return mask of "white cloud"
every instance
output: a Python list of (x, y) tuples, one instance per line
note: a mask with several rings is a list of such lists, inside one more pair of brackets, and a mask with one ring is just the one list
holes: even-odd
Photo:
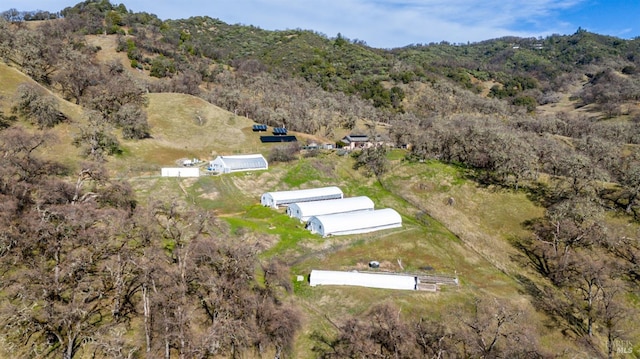
[(507, 35), (522, 36), (538, 36), (567, 30), (562, 21), (552, 21), (558, 12), (579, 4), (584, 0), (536, 0), (522, 1), (500, 0), (473, 1), (467, 0), (381, 0), (377, 1), (357, 0), (327, 0), (314, 2), (273, 0), (225, 1), (218, 11), (212, 11), (209, 15), (224, 19), (232, 19), (247, 24), (252, 24), (268, 29), (302, 28), (315, 30), (333, 37), (339, 32), (348, 37), (361, 39), (376, 47), (395, 47), (415, 43), (438, 42), (442, 40), (453, 42), (479, 41)]

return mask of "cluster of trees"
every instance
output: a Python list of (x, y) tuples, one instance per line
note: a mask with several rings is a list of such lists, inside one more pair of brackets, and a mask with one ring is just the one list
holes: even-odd
[(315, 344), (314, 350), (320, 358), (367, 358), (371, 357), (386, 358), (456, 358), (464, 357), (483, 358), (543, 358), (549, 356), (538, 345), (535, 328), (527, 321), (530, 314), (526, 310), (512, 306), (499, 299), (487, 297), (474, 299), (469, 303), (437, 318), (417, 318), (405, 319), (408, 315), (395, 305), (387, 303), (378, 304), (372, 308), (361, 318), (348, 318), (336, 328), (336, 335), (327, 335), (320, 333), (314, 333)]
[[(428, 46), (412, 46), (385, 52), (369, 48), (360, 42), (352, 42), (339, 35), (333, 40), (309, 31), (295, 30), (279, 32), (266, 31), (246, 26), (228, 25), (218, 20), (202, 17), (164, 22), (149, 14), (129, 12), (123, 5), (115, 6), (104, 0), (83, 2), (63, 10), (64, 18), (53, 26), (46, 24), (43, 28), (56, 27), (44, 34), (48, 40), (52, 34), (68, 36), (76, 49), (83, 46), (79, 36), (89, 33), (110, 33), (107, 28), (115, 24), (119, 27), (119, 50), (127, 52), (133, 67), (147, 69), (151, 75), (167, 80), (143, 85), (152, 91), (171, 91), (199, 94), (201, 81), (217, 83), (219, 74), (229, 65), (243, 73), (245, 77), (266, 72), (277, 75), (269, 83), (285, 81), (292, 76), (330, 91), (350, 95), (355, 94), (382, 110), (375, 116), (382, 119), (394, 116), (394, 112), (413, 112), (422, 106), (425, 95), (417, 84), (447, 87), (450, 81), (475, 93), (482, 89), (475, 80), (498, 82), (489, 92), (496, 98), (507, 98), (511, 104), (532, 111), (539, 104), (558, 101), (557, 92), (570, 82), (577, 80), (575, 75), (587, 73), (598, 79), (598, 86), (590, 86), (580, 96), (584, 104), (597, 103), (609, 116), (622, 113), (621, 102), (637, 97), (633, 88), (636, 79), (634, 51), (638, 48), (635, 40), (622, 41), (581, 31), (567, 38), (555, 35), (545, 39), (504, 38), (468, 45), (433, 44)], [(11, 58), (36, 79), (47, 84), (52, 73), (57, 71), (54, 59), (59, 52), (56, 44), (46, 44), (37, 32), (23, 42), (32, 44), (32, 49)], [(597, 51), (593, 61), (579, 62), (568, 50), (582, 44), (592, 53)], [(597, 75), (607, 68), (625, 72), (627, 78)], [(216, 103), (232, 111), (235, 106), (216, 100)], [(82, 60), (72, 57), (64, 60), (73, 63)], [(5, 49), (14, 47), (21, 41), (16, 41)], [(481, 109), (485, 104), (470, 104)], [(243, 90), (250, 98), (254, 94)]]
[[(87, 116), (89, 120), (77, 136), (76, 141), (86, 154), (97, 160), (103, 160), (105, 155), (116, 153), (119, 146), (112, 128), (120, 128), (124, 139), (142, 139), (149, 136), (149, 128), (145, 109), (147, 102), (145, 95), (147, 90), (145, 84), (136, 80), (118, 63), (100, 64), (93, 58), (98, 49), (88, 46), (84, 40), (74, 29), (86, 25), (75, 23), (73, 18), (51, 22), (47, 22), (36, 29), (18, 28), (8, 22), (0, 21), (0, 53), (5, 62), (17, 65), (27, 74), (39, 82), (62, 94), (64, 98), (90, 110)], [(41, 128), (50, 127), (66, 120), (65, 116), (60, 112), (53, 97), (33, 85), (22, 84), (17, 92), (13, 111)]]
[(605, 69), (592, 76), (587, 84), (578, 95), (584, 104), (595, 104), (608, 118), (617, 117), (624, 114), (629, 114), (628, 110), (623, 112), (623, 104), (640, 100), (640, 84), (622, 73), (617, 73), (610, 69)]
[(616, 352), (616, 341), (629, 339), (628, 335), (634, 324), (628, 320), (638, 315), (636, 309), (624, 297), (639, 285), (634, 273), (638, 270), (633, 257), (639, 253), (637, 240), (631, 240), (626, 234), (606, 225), (601, 206), (586, 197), (572, 197), (556, 203), (547, 209), (545, 216), (528, 224), (534, 235), (520, 240), (517, 245), (523, 253), (524, 261), (550, 282), (544, 285), (529, 284), (529, 289), (534, 296), (538, 308), (548, 313), (565, 332), (591, 345), (597, 346), (597, 334), (605, 340), (604, 352), (611, 358)]
[[(108, 0), (88, 0), (80, 2), (74, 6), (63, 9), (60, 13), (65, 19), (80, 24), (79, 31), (85, 34), (108, 34), (125, 33), (121, 27), (140, 19), (147, 19), (151, 17), (146, 14), (140, 14), (143, 16), (137, 16), (127, 11), (125, 4), (114, 5)], [(158, 17), (151, 16), (156, 19)]]
[[(637, 270), (638, 247), (637, 234), (624, 226), (616, 225), (606, 218), (612, 212), (630, 215), (629, 219), (638, 219), (637, 213), (640, 204), (636, 197), (638, 186), (636, 176), (639, 152), (635, 145), (640, 129), (636, 123), (593, 122), (587, 119), (562, 114), (558, 118), (538, 117), (510, 122), (487, 116), (450, 116), (446, 118), (433, 117), (414, 130), (412, 156), (419, 158), (433, 158), (471, 168), (477, 181), (518, 189), (523, 187), (546, 208), (546, 216), (527, 224), (533, 235), (515, 242), (522, 255), (522, 262), (547, 280), (546, 284), (527, 283), (527, 287), (538, 309), (547, 313), (567, 335), (575, 337), (587, 347), (599, 348), (610, 357), (615, 353), (617, 342), (627, 339), (633, 325), (627, 319), (637, 315), (637, 309), (625, 296), (638, 287)], [(602, 337), (606, 345), (600, 348)]]
[(60, 17), (60, 13), (52, 13), (48, 11), (37, 10), (35, 11), (20, 11), (14, 8), (1, 12), (0, 16), (6, 20), (12, 22), (30, 21), (47, 20), (51, 20), (56, 19)]
[[(561, 114), (562, 120), (542, 117), (511, 123), (488, 116), (466, 114), (440, 118), (433, 116), (414, 125), (413, 131), (397, 134), (410, 137), (413, 147), (409, 158), (432, 158), (466, 167), (467, 173), (480, 182), (519, 190), (523, 188), (546, 209), (545, 215), (526, 224), (532, 236), (515, 239), (513, 243), (522, 255), (518, 260), (524, 268), (530, 268), (545, 280), (529, 280), (525, 274), (519, 277), (537, 310), (546, 313), (566, 336), (573, 338), (586, 352), (613, 357), (620, 349), (620, 343), (630, 343), (638, 326), (630, 318), (637, 318), (638, 308), (629, 297), (637, 294), (639, 246), (635, 226), (620, 225), (610, 220), (612, 213), (629, 221), (637, 221), (638, 202), (636, 176), (639, 152), (635, 145), (628, 145), (639, 134), (637, 124), (603, 123)], [(416, 357), (414, 346), (392, 347), (378, 337), (380, 329), (374, 324), (366, 324), (362, 328), (355, 318), (336, 338), (324, 341), (329, 348), (322, 352), (325, 357), (339, 357), (346, 352), (357, 356), (368, 350), (384, 357)], [(454, 350), (459, 347), (470, 351), (471, 345), (458, 338), (450, 331), (439, 337), (438, 345), (449, 343), (445, 350), (428, 352), (424, 357), (495, 356)], [(376, 169), (376, 148), (371, 148), (355, 155), (355, 166)], [(365, 337), (356, 337), (346, 328), (359, 328)], [(416, 333), (398, 335), (413, 344)], [(537, 357), (532, 354), (494, 354), (498, 357), (525, 356)], [(402, 325), (409, 328), (416, 325), (406, 320)], [(508, 347), (520, 350), (517, 342)]]
[(386, 157), (388, 151), (386, 146), (375, 146), (367, 148), (352, 153), (352, 157), (354, 158), (354, 163), (353, 167), (356, 171), (361, 168), (365, 168), (365, 174), (369, 176), (374, 176), (378, 179), (388, 171), (388, 163)]
[(374, 107), (370, 102), (340, 92), (330, 93), (300, 78), (279, 78), (266, 72), (251, 73), (223, 71), (216, 76), (213, 88), (201, 95), (210, 102), (233, 112), (250, 118), (257, 122), (276, 127), (286, 126), (289, 130), (321, 135), (330, 138), (334, 137), (334, 131), (339, 128), (354, 129), (358, 119), (367, 119), (388, 122), (397, 114)]
[[(432, 117), (410, 127), (395, 126), (392, 131), (396, 138), (406, 138), (413, 144), (412, 155), (419, 158), (435, 158), (446, 162), (461, 164), (479, 171), (479, 179), (517, 189), (522, 180), (536, 181), (542, 173), (550, 176), (547, 204), (551, 204), (570, 195), (582, 196), (603, 200), (609, 208), (621, 208), (634, 215), (640, 205), (635, 197), (636, 187), (634, 169), (639, 155), (635, 146), (624, 148), (629, 143), (635, 144), (640, 137), (640, 128), (637, 123), (599, 122), (567, 114), (560, 114), (556, 117), (523, 117), (513, 122), (506, 122), (490, 116), (472, 115), (458, 115), (445, 118)], [(617, 186), (606, 186), (607, 181)]]
[[(91, 355), (126, 358), (139, 356), (201, 358), (213, 355), (238, 356), (245, 352), (283, 354), (290, 349), (296, 332), (300, 325), (300, 315), (295, 308), (282, 302), (280, 293), (290, 280), (286, 268), (274, 262), (264, 266), (265, 282), (259, 285), (255, 279), (258, 247), (255, 241), (232, 236), (223, 224), (205, 212), (190, 211), (176, 203), (155, 203), (142, 207), (136, 202), (131, 187), (125, 182), (110, 180), (103, 169), (94, 163), (85, 163), (76, 170), (40, 157), (51, 139), (44, 134), (30, 134), (16, 125), (0, 132), (1, 169), (0, 182), (1, 211), (0, 264), (3, 273), (0, 315), (2, 326), (2, 349), (15, 356), (58, 356), (69, 359)], [(62, 176), (76, 178), (75, 182), (66, 181)]]

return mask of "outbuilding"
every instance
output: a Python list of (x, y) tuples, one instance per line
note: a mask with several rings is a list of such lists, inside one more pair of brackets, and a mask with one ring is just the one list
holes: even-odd
[(209, 164), (208, 170), (220, 173), (228, 173), (241, 171), (268, 170), (268, 165), (267, 161), (262, 154), (251, 154), (249, 155), (241, 155), (219, 156)]
[(199, 177), (199, 168), (195, 167), (178, 167), (176, 168), (161, 168), (161, 176), (164, 177)]
[(374, 210), (374, 204), (372, 200), (365, 196), (359, 196), (357, 197), (352, 197), (339, 199), (319, 201), (294, 203), (290, 204), (287, 208), (287, 214), (291, 217), (296, 218), (305, 223), (310, 217), (314, 216), (341, 213), (345, 213), (364, 210)]
[(343, 192), (338, 187), (333, 186), (327, 187), (298, 190), (270, 192), (264, 193), (261, 197), (261, 205), (269, 207), (276, 208), (280, 206), (287, 206), (293, 203), (339, 199), (343, 198)]
[(313, 233), (319, 234), (324, 237), (332, 235), (347, 235), (352, 234), (367, 233), (380, 230), (401, 227), (402, 225), (402, 218), (396, 211), (390, 208), (376, 210), (362, 211), (314, 216), (310, 217), (305, 227)]
[(414, 276), (391, 274), (377, 273), (334, 271), (316, 270), (312, 270), (309, 277), (309, 282), (310, 286), (327, 285), (335, 285), (358, 286), (376, 288), (404, 290), (417, 290), (419, 282), (418, 277)]

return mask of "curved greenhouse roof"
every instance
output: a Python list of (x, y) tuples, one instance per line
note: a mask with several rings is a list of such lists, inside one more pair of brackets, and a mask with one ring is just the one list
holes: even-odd
[(265, 158), (260, 154), (254, 154), (250, 155), (219, 156), (214, 160), (210, 162), (209, 170), (222, 173), (227, 173), (239, 171), (261, 170), (268, 169), (268, 164)]
[(351, 212), (363, 210), (374, 210), (374, 204), (372, 200), (365, 196), (319, 201), (295, 203), (290, 204), (287, 209), (287, 214), (291, 217), (297, 218), (302, 221), (306, 221), (312, 216)]
[(337, 187), (334, 186), (330, 187), (325, 187), (309, 189), (286, 191), (270, 192), (264, 193), (261, 197), (261, 205), (275, 208), (288, 205), (292, 203), (329, 200), (332, 199), (338, 199), (343, 198), (343, 192)]
[(402, 226), (402, 218), (395, 210), (389, 208), (369, 211), (360, 211), (325, 215), (313, 216), (307, 221), (307, 229), (324, 237), (331, 235), (343, 235), (365, 233), (386, 229), (400, 227)]

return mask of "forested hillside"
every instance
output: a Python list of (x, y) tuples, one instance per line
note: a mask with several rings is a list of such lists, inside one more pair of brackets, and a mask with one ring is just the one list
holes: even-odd
[[(164, 21), (150, 13), (135, 13), (105, 0), (88, 0), (54, 14), (7, 9), (0, 20), (0, 260), (0, 356), (18, 357), (107, 358), (309, 357), (453, 358), (640, 357), (640, 146), (640, 39), (624, 40), (578, 29), (574, 34), (532, 38), (508, 37), (467, 44), (416, 44), (396, 49), (374, 49), (362, 41), (305, 30), (267, 31), (252, 26), (232, 25), (206, 16)], [(404, 219), (404, 229), (382, 235), (319, 240), (281, 213), (254, 204), (264, 190), (309, 188), (321, 184), (342, 186), (348, 194), (372, 196), (376, 204), (397, 207)], [(320, 265), (352, 270), (373, 257), (383, 258), (383, 268), (416, 273), (435, 271), (461, 275), (461, 287), (416, 296), (383, 290), (317, 289), (293, 279)], [(157, 169), (183, 158), (249, 151), (263, 152), (271, 162), (268, 173), (209, 177), (195, 181), (158, 179)], [(344, 155), (341, 151), (302, 151), (300, 146), (265, 146), (250, 131), (252, 122), (288, 128), (303, 142), (335, 143), (350, 132), (380, 139), (381, 145)]]

